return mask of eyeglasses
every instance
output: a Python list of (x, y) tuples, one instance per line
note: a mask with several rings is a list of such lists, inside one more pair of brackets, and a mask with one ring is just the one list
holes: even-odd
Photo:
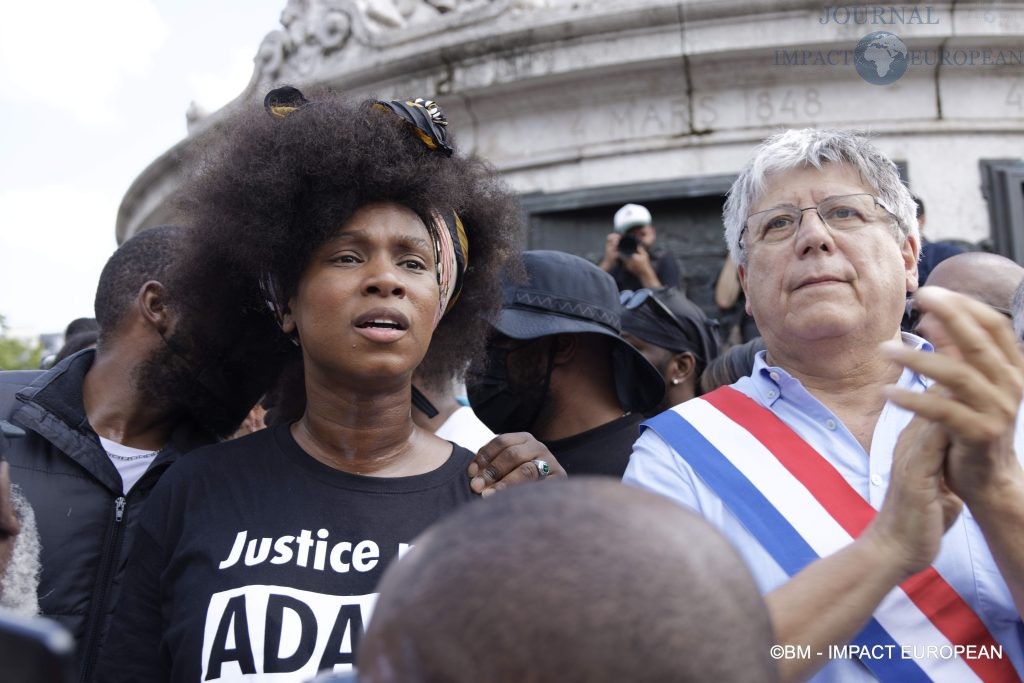
[(804, 212), (814, 210), (825, 225), (830, 229), (836, 231), (849, 231), (859, 229), (877, 221), (882, 215), (878, 209), (890, 216), (894, 215), (876, 197), (868, 193), (855, 194), (829, 197), (815, 206), (801, 208), (793, 205), (783, 205), (750, 214), (740, 235), (741, 246), (747, 247), (743, 242), (744, 234), (750, 233), (751, 243), (779, 244), (786, 241), (795, 235), (801, 225)]
[[(648, 303), (665, 316), (683, 333), (684, 337), (702, 345), (702, 337), (692, 324), (688, 327), (674, 314), (670, 308), (657, 298), (651, 289), (644, 288), (637, 290), (624, 290), (620, 292), (620, 304), (628, 310), (634, 310)], [(693, 338), (695, 333), (697, 335), (696, 339)]]

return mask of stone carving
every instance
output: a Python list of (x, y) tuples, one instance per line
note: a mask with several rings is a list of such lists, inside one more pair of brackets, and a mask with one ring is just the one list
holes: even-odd
[(451, 16), (455, 24), (446, 21), (446, 26), (458, 25), (460, 14), (474, 20), (472, 10), (487, 9), (496, 14), (510, 9), (519, 10), (547, 5), (551, 0), (288, 0), (280, 18), (282, 28), (267, 35), (256, 54), (256, 68), (252, 84), (259, 88), (284, 79), (302, 80), (311, 76), (325, 63), (333, 60), (353, 42), (371, 49), (379, 49), (390, 45), (390, 34)]
[(351, 36), (352, 28), (351, 3), (328, 0), (289, 0), (280, 18), (283, 29), (269, 34), (259, 48), (256, 59), (256, 70), (260, 80), (272, 81), (281, 73), (283, 65), (288, 62), (291, 71), (300, 76), (308, 76), (325, 57), (343, 48)]

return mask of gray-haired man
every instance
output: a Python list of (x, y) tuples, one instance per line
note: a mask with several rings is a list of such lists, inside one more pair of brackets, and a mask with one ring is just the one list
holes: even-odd
[[(780, 649), (783, 680), (800, 680), (819, 671), (814, 681), (927, 680), (1018, 680), (1024, 669), (1021, 611), (1024, 606), (1024, 472), (1018, 459), (1024, 452), (1024, 435), (1015, 428), (1024, 385), (1024, 364), (1007, 319), (981, 302), (940, 288), (921, 288), (915, 304), (938, 319), (949, 340), (934, 350), (920, 337), (899, 334), (907, 293), (917, 290), (918, 233), (914, 204), (893, 163), (865, 138), (850, 132), (808, 129), (781, 133), (765, 141), (732, 187), (725, 209), (726, 239), (766, 347), (748, 377), (654, 417), (636, 445), (624, 480), (663, 493), (699, 511), (730, 538), (747, 561), (767, 599)], [(938, 657), (937, 652), (972, 652), (972, 656)]]

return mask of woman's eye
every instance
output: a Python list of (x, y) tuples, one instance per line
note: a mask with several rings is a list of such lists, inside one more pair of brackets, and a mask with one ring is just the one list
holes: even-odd
[(333, 263), (347, 264), (351, 264), (359, 262), (358, 258), (353, 254), (339, 254), (331, 258)]
[(426, 270), (426, 265), (421, 261), (417, 259), (408, 259), (404, 261), (400, 264), (409, 269), (414, 270)]

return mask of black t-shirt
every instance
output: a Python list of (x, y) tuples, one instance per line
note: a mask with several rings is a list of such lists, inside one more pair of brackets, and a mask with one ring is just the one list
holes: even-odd
[[(652, 268), (663, 287), (679, 287), (681, 278), (678, 264), (675, 258), (668, 250), (653, 244), (649, 252)], [(640, 289), (645, 287), (638, 278), (624, 267), (621, 260), (616, 260), (609, 273), (614, 277), (619, 291)]]
[(601, 426), (573, 436), (544, 444), (570, 476), (587, 474), (612, 476), (618, 478), (622, 477), (629, 461), (633, 446), (640, 433), (639, 425), (644, 419), (644, 415), (637, 413), (631, 413)]
[(154, 490), (144, 511), (124, 590), (102, 658), (100, 681), (310, 680), (319, 669), (350, 669), (359, 639), (376, 601), (376, 586), (384, 570), (427, 526), (474, 497), (466, 469), (474, 454), (456, 445), (446, 464), (424, 475), (396, 478), (366, 477), (337, 471), (312, 458), (293, 440), (287, 424), (191, 453), (170, 469)]

